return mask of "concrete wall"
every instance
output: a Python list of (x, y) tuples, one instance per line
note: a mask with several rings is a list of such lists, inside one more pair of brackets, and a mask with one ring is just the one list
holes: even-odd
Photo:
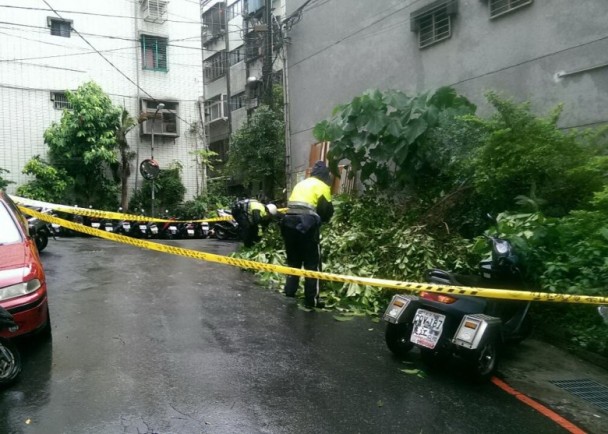
[[(76, 2), (68, 0), (54, 0), (51, 4), (64, 19), (73, 20), (73, 27), (79, 32), (115, 66), (108, 63), (73, 31), (70, 38), (50, 35), (46, 17), (58, 17), (43, 2), (32, 0), (8, 0), (3, 4), (15, 7), (0, 7), (3, 22), (0, 42), (0, 100), (4, 109), (0, 110), (0, 167), (10, 170), (6, 178), (16, 182), (9, 187), (9, 193), (29, 179), (21, 171), (26, 162), (37, 153), (45, 156), (47, 148), (43, 141), (43, 132), (52, 122), (60, 119), (62, 111), (53, 109), (49, 91), (73, 89), (90, 80), (96, 81), (117, 105), (124, 105), (135, 118), (141, 112), (139, 98), (165, 99), (179, 102), (179, 138), (163, 138), (156, 134), (154, 156), (163, 168), (178, 159), (184, 167), (182, 179), (188, 190), (187, 197), (195, 196), (198, 186), (198, 170), (190, 153), (200, 146), (198, 138), (189, 131), (190, 125), (199, 120), (198, 97), (202, 92), (202, 63), (200, 33), (200, 8), (198, 4), (185, 0), (172, 0), (168, 6), (168, 20), (162, 24), (147, 23), (141, 19), (138, 1), (108, 0), (97, 2)], [(146, 71), (141, 68), (141, 51), (139, 39), (141, 32), (168, 38), (168, 72)], [(134, 129), (128, 136), (130, 147), (139, 153), (136, 163), (150, 156), (150, 136), (140, 136), (139, 129)], [(134, 169), (130, 182), (132, 187), (141, 180)], [(140, 91), (134, 83), (139, 83)]]
[[(608, 41), (608, 3), (604, 0), (587, 0), (580, 2), (565, 0), (534, 0), (532, 4), (495, 19), (489, 19), (487, 0), (459, 0), (451, 38), (424, 49), (418, 49), (417, 33), (410, 31), (410, 13), (434, 2), (427, 0), (377, 0), (373, 2), (355, 2), (351, 0), (333, 0), (329, 2), (314, 1), (304, 8), (301, 21), (294, 25), (289, 35), (292, 40), (288, 51), (291, 134), (291, 170), (293, 176), (306, 168), (311, 143), (315, 142), (311, 130), (317, 122), (330, 117), (332, 109), (338, 104), (347, 102), (367, 89), (398, 89), (411, 93), (450, 84), (479, 106), (478, 114), (490, 113), (483, 95), (489, 89), (500, 91), (516, 100), (529, 100), (537, 113), (544, 113), (559, 103), (564, 103), (564, 112), (559, 125), (564, 128), (608, 122), (608, 68), (599, 68), (588, 72), (557, 78), (558, 71), (568, 72), (607, 63)], [(304, 4), (304, 0), (288, 2), (288, 15)]]

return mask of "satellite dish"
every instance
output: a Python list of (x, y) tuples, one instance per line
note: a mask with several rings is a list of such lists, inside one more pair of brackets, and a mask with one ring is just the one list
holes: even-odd
[(157, 178), (160, 172), (160, 169), (157, 161), (152, 159), (146, 159), (141, 162), (140, 167), (140, 172), (143, 177), (148, 180), (153, 180)]

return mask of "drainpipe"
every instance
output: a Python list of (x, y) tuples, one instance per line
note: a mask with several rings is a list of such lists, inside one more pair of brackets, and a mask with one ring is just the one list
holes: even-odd
[[(136, 69), (136, 108), (137, 117), (139, 120), (139, 114), (141, 110), (141, 101), (140, 78), (140, 57), (141, 49), (139, 45), (134, 56), (136, 64), (135, 71)], [(134, 30), (135, 38), (140, 41), (138, 24), (139, 8), (139, 2), (134, 2), (134, 22)], [(139, 150), (141, 142), (141, 137), (137, 137), (136, 160), (136, 166), (139, 162)], [(138, 187), (139, 170), (135, 170), (135, 178), (134, 187), (137, 191)]]

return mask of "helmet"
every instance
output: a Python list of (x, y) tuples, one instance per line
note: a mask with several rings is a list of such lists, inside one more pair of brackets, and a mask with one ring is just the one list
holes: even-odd
[(278, 213), (278, 211), (276, 205), (272, 204), (268, 204), (267, 203), (266, 208), (270, 215), (276, 216)]

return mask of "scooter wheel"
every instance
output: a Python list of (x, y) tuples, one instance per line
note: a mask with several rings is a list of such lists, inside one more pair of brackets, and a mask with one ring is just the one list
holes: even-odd
[(410, 338), (412, 330), (412, 324), (410, 323), (394, 324), (388, 323), (385, 332), (385, 341), (390, 351), (396, 356), (403, 359), (410, 351), (413, 347), (413, 343), (410, 342)]
[(44, 250), (48, 244), (48, 237), (46, 233), (42, 231), (39, 231), (35, 236), (35, 241), (38, 251), (40, 252)]
[(15, 381), (21, 371), (22, 366), (20, 354), (14, 344), (9, 341), (2, 339), (0, 342), (0, 387), (6, 386)]
[(228, 234), (227, 233), (224, 229), (220, 228), (217, 228), (215, 232), (215, 235), (218, 240), (224, 240), (228, 238)]
[(494, 339), (489, 339), (477, 349), (470, 359), (471, 363), (472, 372), (476, 380), (484, 381), (489, 379), (494, 373), (498, 365), (498, 350), (497, 341)]

